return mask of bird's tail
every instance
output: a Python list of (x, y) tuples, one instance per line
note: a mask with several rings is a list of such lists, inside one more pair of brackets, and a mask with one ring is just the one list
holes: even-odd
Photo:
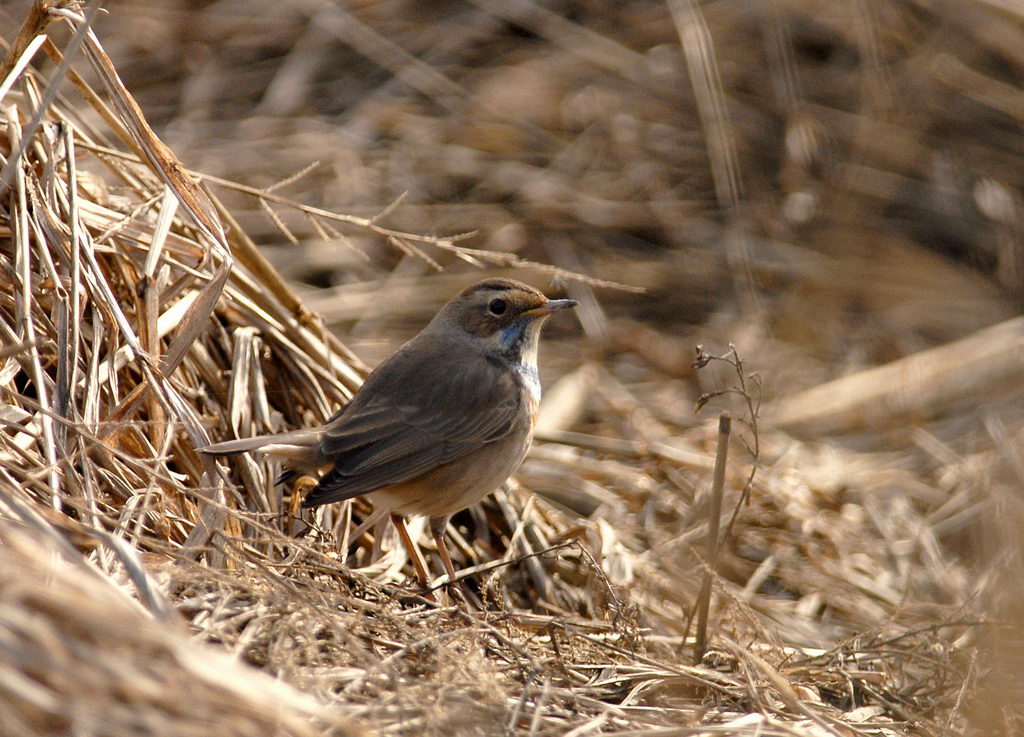
[(254, 451), (289, 459), (305, 461), (313, 458), (320, 443), (322, 434), (315, 429), (304, 429), (282, 433), (265, 435), (216, 443), (197, 449), (200, 453), (217, 457), (229, 456)]

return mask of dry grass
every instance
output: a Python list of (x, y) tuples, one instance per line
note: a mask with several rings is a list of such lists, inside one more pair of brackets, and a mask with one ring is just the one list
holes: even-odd
[[(412, 9), (388, 26), (390, 2), (359, 7), (268, 4), (267, 36), (251, 33), (257, 11), (218, 2), (187, 27), (147, 6), (134, 37), (116, 32), (118, 7), (90, 38), (76, 9), (29, 16), (4, 68), (0, 248), (0, 724), (20, 735), (306, 734), (755, 735), (1010, 733), (1023, 717), (1009, 698), (1020, 678), (1020, 491), (1024, 476), (1015, 322), (970, 355), (918, 351), (1012, 316), (1018, 295), (1017, 176), (1001, 116), (1021, 119), (1005, 81), (1022, 21), (986, 4), (971, 4), (971, 25), (930, 8), (883, 3), (826, 11), (811, 3), (781, 3), (769, 17), (726, 3), (622, 3), (602, 14), (582, 3), (576, 24), (535, 4), (477, 2), (426, 22)], [(296, 496), (273, 486), (276, 468), (248, 457), (220, 466), (193, 451), (208, 440), (318, 423), (349, 397), (366, 367), (324, 324), (343, 326), (368, 355), (383, 353), (382, 340), (417, 324), (477, 271), (452, 268), (458, 260), (562, 285), (582, 302), (583, 337), (556, 332), (547, 345), (552, 372), (537, 445), (510, 487), (453, 521), (454, 551), (480, 608), (438, 607), (410, 593), (405, 553), (385, 529), (350, 541), (350, 529), (370, 511), (358, 501), (299, 516)], [(858, 394), (856, 380), (829, 385), (853, 419), (806, 415), (819, 387), (766, 408), (749, 502), (727, 525), (751, 472), (748, 449), (734, 441), (725, 481), (727, 534), (713, 572), (704, 565), (715, 432), (691, 414), (699, 393), (731, 387), (735, 374), (689, 368), (699, 321), (704, 335), (732, 337), (777, 395), (910, 353), (883, 375), (962, 375), (915, 405), (899, 390)], [(190, 174), (156, 135), (124, 85), (103, 46), (169, 35), (285, 49), (275, 80), (200, 67), (188, 81), (201, 98), (204, 82), (233, 91), (219, 102), (222, 129), (164, 116), (165, 136), (219, 176)], [(409, 86), (366, 76), (344, 118), (345, 141), (309, 122), (320, 68), (359, 68), (338, 38)], [(713, 574), (710, 651), (694, 665), (691, 620), (704, 572)], [(223, 105), (262, 88), (261, 116), (231, 128)], [(974, 120), (979, 142), (943, 159), (935, 139)], [(943, 220), (966, 188), (977, 209), (973, 225)], [(802, 409), (799, 439), (769, 426), (785, 407)], [(795, 74), (812, 49), (826, 55), (817, 76)], [(425, 234), (480, 229), (486, 244)], [(925, 100), (911, 115), (899, 101), (907, 86)], [(255, 241), (294, 242), (268, 259)], [(974, 356), (989, 355), (996, 370), (967, 371)], [(818, 418), (844, 443), (808, 433)], [(645, 295), (603, 288), (615, 281), (646, 287)], [(935, 50), (939, 36), (976, 55)]]

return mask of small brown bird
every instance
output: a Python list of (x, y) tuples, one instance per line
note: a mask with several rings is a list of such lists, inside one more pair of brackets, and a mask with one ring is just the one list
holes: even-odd
[(501, 485), (519, 467), (531, 442), (541, 394), (536, 359), (541, 326), (551, 313), (576, 306), (574, 299), (551, 300), (534, 288), (511, 279), (488, 279), (458, 293), (422, 331), (374, 369), (352, 400), (321, 427), (218, 443), (198, 450), (219, 457), (255, 450), (286, 459), (280, 483), (301, 475), (323, 474), (315, 488), (304, 498), (303, 507), (312, 507), (367, 495), (376, 508), (389, 512), (424, 587), (430, 585), (426, 569), (405, 527), (403, 515), (426, 515), (450, 583), (455, 581), (454, 568), (442, 536), (453, 514), (478, 502)]

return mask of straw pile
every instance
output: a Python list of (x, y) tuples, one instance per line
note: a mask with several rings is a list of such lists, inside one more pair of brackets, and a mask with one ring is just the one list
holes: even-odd
[[(1021, 328), (1014, 314), (1017, 167), (1006, 165), (970, 187), (986, 228), (939, 221), (973, 270), (934, 255), (893, 222), (913, 219), (913, 186), (929, 194), (928, 222), (965, 186), (954, 174), (992, 151), (927, 163), (935, 149), (911, 146), (916, 131), (971, 120), (978, 110), (945, 110), (941, 99), (902, 119), (894, 61), (902, 53), (958, 93), (988, 83), (972, 102), (1014, 115), (998, 79), (902, 46), (933, 22), (885, 3), (850, 20), (783, 3), (767, 19), (724, 5), (624, 3), (604, 16), (579, 7), (575, 24), (531, 2), (475, 3), (473, 7), (378, 32), (386, 4), (366, 4), (360, 17), (324, 3), (273, 4), (270, 40), (289, 51), (280, 84), (201, 69), (237, 97), (265, 88), (262, 114), (310, 113), (319, 66), (360, 69), (336, 38), (403, 78), (409, 89), (366, 75), (350, 92), (346, 142), (280, 118), (253, 118), (214, 156), (165, 118), (168, 137), (220, 176), (191, 174), (152, 130), (118, 73), (143, 67), (103, 48), (175, 32), (232, 39), (231, 13), (177, 26), (149, 7), (136, 34), (118, 33), (118, 12), (89, 34), (96, 12), (40, 1), (24, 12), (0, 73), (0, 392), (0, 725), (16, 735), (333, 734), (885, 735), (1012, 731), (1024, 717), (1008, 697), (1021, 691), (1021, 549)], [(325, 325), (339, 325), (375, 359), (480, 271), (451, 268), (458, 260), (514, 273), (547, 288), (553, 275), (581, 302), (582, 337), (556, 325), (548, 339), (547, 394), (536, 448), (508, 488), (453, 521), (449, 534), (476, 608), (433, 605), (410, 591), (408, 560), (386, 527), (349, 538), (370, 507), (359, 501), (300, 515), (297, 493), (274, 486), (274, 465), (248, 457), (219, 465), (194, 453), (206, 441), (319, 423), (352, 394), (366, 367)], [(720, 521), (709, 516), (716, 435), (692, 409), (703, 391), (737, 415)], [(970, 27), (945, 17), (947, 35), (1007, 56), (1020, 29), (998, 10), (974, 4)], [(850, 64), (885, 83), (864, 93), (864, 109), (825, 97), (851, 80)], [(822, 55), (821, 89), (799, 89), (793, 53)], [(317, 147), (333, 156), (329, 169), (269, 186)], [(768, 64), (715, 67), (761, 32)], [(713, 591), (707, 651), (694, 662), (703, 577)], [(702, 339), (741, 348), (697, 370), (689, 366)], [(486, 248), (426, 234), (483, 228)], [(772, 118), (759, 75), (782, 82)], [(253, 243), (274, 238), (303, 251), (269, 255)], [(724, 107), (723, 90), (748, 90), (749, 103)], [(707, 538), (721, 520), (724, 545), (709, 555)], [(441, 569), (421, 527), (415, 529), (434, 571)], [(356, 142), (376, 134), (380, 150), (359, 150)], [(613, 281), (646, 288), (645, 294), (606, 288)], [(322, 189), (344, 171), (346, 191)], [(753, 368), (768, 379), (766, 407)], [(900, 148), (899, 175), (884, 170)], [(890, 217), (866, 220), (885, 201)]]

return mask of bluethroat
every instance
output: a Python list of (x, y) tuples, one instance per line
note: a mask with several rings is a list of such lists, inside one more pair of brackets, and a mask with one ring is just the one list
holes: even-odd
[(520, 465), (531, 443), (541, 394), (536, 362), (541, 326), (553, 312), (577, 306), (573, 299), (550, 300), (538, 290), (514, 280), (494, 278), (464, 289), (443, 307), (430, 323), (371, 373), (351, 401), (320, 427), (217, 443), (198, 450), (217, 457), (258, 450), (285, 459), (279, 483), (304, 475), (323, 474), (301, 505), (309, 508), (365, 495), (391, 518), (413, 563), (421, 586), (429, 586), (427, 570), (404, 525), (404, 515), (425, 515), (450, 582), (455, 582), (455, 571), (443, 537), (450, 517), (494, 492)]

